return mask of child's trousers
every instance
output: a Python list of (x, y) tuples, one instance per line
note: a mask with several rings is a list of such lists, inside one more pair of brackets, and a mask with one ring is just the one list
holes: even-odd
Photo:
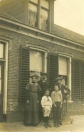
[(56, 108), (53, 104), (53, 115), (54, 121), (54, 125), (59, 125), (60, 115), (60, 108), (61, 102), (56, 102), (55, 105), (56, 103)]

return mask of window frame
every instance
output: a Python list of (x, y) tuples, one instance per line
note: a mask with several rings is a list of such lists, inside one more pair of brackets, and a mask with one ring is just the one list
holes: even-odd
[(41, 8), (46, 11), (48, 12), (48, 19), (47, 26), (48, 24), (47, 29), (47, 30), (46, 29), (42, 31), (49, 31), (50, 31), (50, 28), (51, 30), (49, 19), (50, 21), (50, 9), (51, 11), (50, 6), (50, 1), (49, 0), (45, 0), (49, 2), (49, 9), (45, 8), (46, 7), (41, 6), (41, 0), (38, 0), (38, 4), (33, 2), (29, 0), (27, 0), (25, 3), (25, 23), (30, 26), (29, 23), (29, 3), (34, 5), (37, 6), (37, 17), (36, 26), (32, 26), (35, 28), (40, 28), (38, 29), (42, 30), (41, 27), (40, 14), (41, 16)]
[(4, 43), (0, 41), (0, 44), (4, 45), (3, 46), (3, 57), (1, 58), (0, 59), (1, 60), (5, 59), (5, 44)]
[[(48, 20), (47, 25), (47, 30), (45, 28), (45, 32), (46, 31), (48, 31), (49, 23), (49, 9), (46, 8), (41, 6), (40, 10), (43, 9), (41, 10), (47, 11), (48, 15), (48, 19), (46, 20)], [(40, 28), (42, 31), (41, 24), (41, 20), (40, 23)], [(41, 12), (40, 15), (41, 17)], [(49, 6), (49, 8), (50, 8), (50, 7)]]
[[(28, 14), (29, 14), (29, 4), (32, 4), (33, 5), (36, 6), (37, 9), (37, 15), (36, 15), (36, 19), (37, 19), (36, 24), (34, 27), (38, 27), (38, 7), (39, 5), (31, 1), (30, 0), (28, 5)], [(31, 25), (29, 25), (29, 19), (28, 19), (28, 24), (30, 27)], [(38, 3), (39, 3), (39, 0), (38, 0)], [(28, 18), (29, 18), (29, 17)]]
[[(68, 87), (70, 90), (70, 97), (69, 102), (72, 102), (72, 92), (71, 94), (72, 88), (72, 77), (71, 79), (72, 75), (72, 64), (71, 66), (72, 61), (72, 57), (71, 56), (59, 53), (58, 55), (58, 59), (60, 55), (61, 56), (67, 58), (69, 62), (68, 61), (69, 65), (68, 63), (69, 67), (68, 69), (69, 71), (68, 70), (67, 73), (67, 79)], [(59, 74), (59, 62), (58, 63), (58, 76)], [(69, 73), (69, 74), (68, 76), (68, 71)], [(59, 61), (59, 59), (57, 60)]]
[[(47, 50), (42, 49), (33, 47), (29, 47), (31, 52), (31, 50), (33, 50), (40, 51), (38, 52), (43, 52), (44, 54), (44, 60), (45, 58), (44, 63), (44, 69), (43, 67), (44, 71), (43, 73), (47, 73)], [(29, 63), (30, 63), (30, 62), (29, 61)], [(29, 67), (30, 67), (30, 66), (29, 65)], [(31, 71), (31, 70), (30, 69), (30, 71)]]

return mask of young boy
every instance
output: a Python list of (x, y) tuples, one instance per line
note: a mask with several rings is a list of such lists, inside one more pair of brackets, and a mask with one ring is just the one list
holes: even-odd
[(50, 96), (49, 95), (50, 93), (48, 89), (46, 89), (45, 94), (42, 98), (41, 103), (43, 110), (44, 121), (44, 125), (47, 129), (48, 126), (51, 127), (49, 123), (49, 116), (51, 111), (52, 105), (52, 100)]
[(62, 106), (62, 95), (60, 90), (59, 89), (58, 85), (56, 84), (54, 88), (54, 90), (51, 95), (53, 106), (53, 111), (54, 125), (55, 127), (59, 127), (59, 123), (60, 113), (60, 109)]

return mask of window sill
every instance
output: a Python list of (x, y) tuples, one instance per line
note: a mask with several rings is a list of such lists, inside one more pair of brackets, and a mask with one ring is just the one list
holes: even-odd
[(0, 61), (5, 62), (5, 59), (0, 59)]
[(73, 103), (73, 101), (71, 100), (69, 100), (68, 103)]

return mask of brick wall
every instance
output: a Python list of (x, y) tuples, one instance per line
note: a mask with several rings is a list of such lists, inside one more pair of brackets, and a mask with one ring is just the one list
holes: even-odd
[[(26, 46), (27, 42), (31, 44), (31, 45), (35, 45), (46, 48), (50, 51), (49, 52), (55, 53), (58, 52), (66, 53), (72, 55), (73, 55), (74, 58), (83, 59), (84, 55), (84, 53), (78, 52), (74, 50), (57, 45), (53, 44), (50, 42), (45, 41), (38, 39), (37, 39), (33, 37), (27, 36), (12, 32), (13, 31), (8, 31), (4, 29), (1, 29), (0, 32), (0, 36), (2, 36), (5, 38), (3, 39), (10, 38), (11, 42), (9, 46), (9, 54), (8, 58), (9, 56), (8, 65), (8, 89), (7, 93), (8, 91), (7, 102), (7, 121), (22, 121), (23, 119), (23, 117), (24, 105), (19, 104), (18, 100), (19, 94), (19, 73), (20, 57), (20, 45), (22, 45)], [(71, 105), (68, 106), (71, 108), (75, 105), (73, 103), (73, 106)], [(84, 105), (80, 105), (80, 110), (83, 106)], [(79, 107), (78, 105), (77, 109)], [(74, 108), (73, 109), (74, 111)]]
[(68, 114), (71, 115), (81, 115), (79, 114), (84, 115), (84, 101), (80, 102), (82, 101), (75, 101), (72, 103), (68, 103)]

